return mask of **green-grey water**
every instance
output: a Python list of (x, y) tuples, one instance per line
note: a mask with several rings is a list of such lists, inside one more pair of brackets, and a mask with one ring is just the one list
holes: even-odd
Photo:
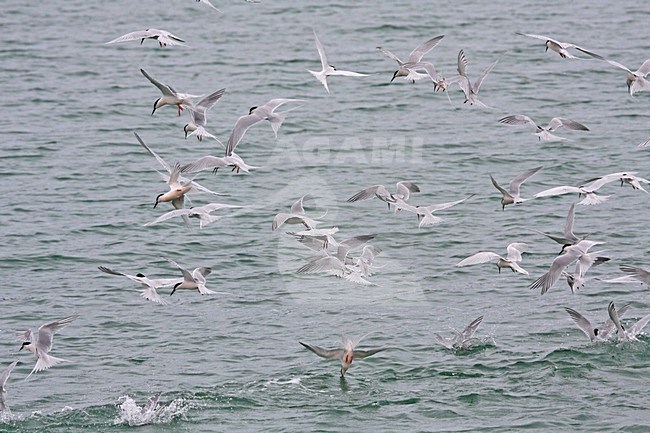
[[(526, 287), (549, 268), (560, 247), (528, 229), (560, 234), (573, 195), (534, 200), (502, 210), (489, 174), (505, 184), (517, 174), (541, 164), (545, 168), (523, 185), (524, 197), (554, 186), (579, 184), (593, 177), (626, 170), (648, 177), (649, 150), (635, 146), (648, 137), (650, 93), (626, 94), (625, 73), (597, 60), (566, 60), (516, 32), (537, 33), (576, 43), (635, 69), (650, 55), (645, 29), (650, 13), (638, 2), (393, 2), (213, 1), (223, 15), (193, 1), (5, 2), (1, 16), (0, 83), (4, 95), (0, 120), (4, 220), (1, 232), (0, 368), (20, 359), (7, 384), (7, 403), (14, 415), (3, 418), (0, 432), (124, 431), (141, 422), (137, 407), (158, 391), (163, 410), (140, 431), (633, 431), (650, 431), (647, 390), (650, 350), (645, 336), (633, 343), (591, 345), (562, 308), (571, 306), (599, 324), (607, 317), (607, 303), (632, 303), (625, 324), (650, 312), (646, 285), (613, 284), (594, 279), (573, 296), (562, 279), (544, 297)], [(153, 210), (154, 198), (167, 188), (155, 171), (161, 167), (135, 140), (133, 131), (170, 163), (223, 152), (214, 140), (182, 139), (186, 119), (167, 106), (150, 115), (159, 92), (139, 72), (140, 67), (179, 90), (202, 95), (225, 86), (226, 94), (209, 114), (208, 129), (225, 142), (237, 118), (272, 98), (304, 98), (303, 106), (291, 112), (275, 140), (267, 123), (251, 128), (236, 151), (257, 169), (248, 174), (203, 173), (195, 179), (229, 197), (193, 196), (194, 205), (217, 201), (246, 207), (203, 229), (189, 229), (179, 220), (142, 227), (172, 207), (165, 203)], [(307, 192), (313, 196), (306, 209), (313, 218), (326, 213), (322, 227), (339, 226), (339, 239), (373, 232), (381, 249), (371, 287), (328, 276), (295, 274), (312, 253), (284, 234), (296, 226), (271, 231), (272, 217)], [(602, 242), (610, 261), (589, 271), (589, 277), (620, 277), (619, 264), (649, 267), (648, 195), (614, 183), (601, 190), (610, 200), (596, 207), (576, 206), (576, 232)], [(427, 57), (447, 77), (455, 74), (457, 50), (465, 49), (470, 79), (499, 57), (479, 96), (493, 110), (468, 109), (459, 90), (451, 91), (452, 105), (423, 80), (413, 85), (400, 79), (388, 85), (396, 64), (375, 50), (379, 44), (404, 57), (418, 44), (441, 33), (447, 36)], [(97, 271), (99, 264), (132, 274), (173, 277), (177, 274), (160, 255), (170, 256), (187, 267), (212, 266), (207, 286), (230, 295), (201, 296), (193, 292), (176, 293), (164, 307), (141, 299), (136, 283)], [(404, 179), (416, 182), (423, 191), (410, 199), (414, 205), (450, 201), (475, 193), (472, 200), (440, 214), (444, 222), (419, 230), (415, 216), (391, 212), (378, 200), (346, 204), (347, 197), (372, 184), (392, 185)], [(52, 353), (69, 361), (26, 379), (36, 359), (20, 349), (19, 332), (71, 314), (79, 317), (55, 336)], [(392, 349), (354, 363), (342, 382), (338, 362), (322, 360), (299, 346), (298, 340), (332, 348), (342, 335), (366, 335), (361, 348), (387, 346)], [(497, 272), (493, 264), (456, 269), (455, 263), (480, 249), (502, 253), (512, 240), (531, 245), (522, 265), (530, 276)], [(531, 130), (498, 124), (499, 117), (524, 113), (541, 123), (560, 115), (586, 124), (590, 132), (558, 130), (569, 142), (539, 143)], [(311, 28), (316, 29), (333, 66), (373, 74), (364, 78), (330, 78), (331, 95), (305, 70), (320, 68)], [(121, 34), (150, 27), (166, 29), (188, 41), (189, 47), (159, 48), (155, 41), (103, 45)], [(485, 315), (472, 349), (453, 353), (434, 342), (433, 332), (450, 335), (480, 315)]]

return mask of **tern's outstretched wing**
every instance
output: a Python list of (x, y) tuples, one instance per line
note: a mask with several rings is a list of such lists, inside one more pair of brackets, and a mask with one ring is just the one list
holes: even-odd
[(334, 359), (339, 358), (343, 355), (344, 351), (343, 349), (326, 349), (319, 346), (311, 345), (301, 342), (299, 342), (302, 346), (311, 351), (317, 355), (324, 358), (330, 359)]

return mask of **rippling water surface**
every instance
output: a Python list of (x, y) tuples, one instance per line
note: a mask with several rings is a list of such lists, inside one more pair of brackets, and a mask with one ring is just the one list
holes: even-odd
[[(504, 184), (530, 167), (545, 166), (521, 189), (526, 197), (553, 186), (580, 184), (595, 176), (631, 169), (648, 178), (650, 150), (635, 147), (648, 136), (650, 93), (626, 94), (625, 73), (598, 60), (565, 60), (544, 49), (543, 42), (514, 34), (518, 32), (545, 34), (576, 43), (635, 69), (650, 55), (646, 29), (650, 14), (639, 2), (456, 2), (378, 1), (334, 2), (213, 0), (224, 16), (191, 1), (9, 2), (1, 14), (0, 80), (5, 98), (0, 118), (4, 216), (0, 268), (4, 281), (0, 309), (0, 362), (3, 368), (16, 358), (21, 360), (7, 383), (7, 402), (12, 410), (0, 430), (21, 432), (120, 431), (143, 424), (142, 431), (274, 431), (650, 431), (647, 391), (650, 351), (646, 336), (636, 343), (590, 345), (562, 308), (571, 307), (602, 324), (609, 301), (632, 303), (627, 322), (650, 312), (647, 286), (616, 285), (594, 280), (573, 296), (562, 280), (543, 297), (526, 287), (547, 269), (559, 246), (527, 229), (560, 233), (573, 196), (538, 199), (502, 211), (490, 174)], [(135, 141), (133, 130), (170, 163), (223, 152), (213, 140), (183, 139), (184, 118), (167, 106), (150, 115), (159, 91), (140, 75), (139, 68), (182, 91), (201, 94), (226, 86), (226, 94), (210, 113), (208, 128), (224, 142), (238, 116), (274, 97), (305, 99), (302, 107), (290, 113), (276, 141), (266, 123), (249, 129), (237, 152), (258, 168), (249, 174), (204, 173), (196, 180), (229, 196), (216, 200), (246, 207), (200, 231), (173, 220), (146, 229), (142, 225), (172, 208), (165, 203), (153, 210), (154, 198), (167, 188), (154, 170), (161, 168)], [(308, 192), (307, 213), (339, 228), (340, 238), (376, 232), (374, 243), (382, 249), (370, 287), (322, 275), (305, 276), (294, 273), (312, 253), (283, 234), (295, 225), (271, 232), (271, 218)], [(612, 183), (602, 190), (611, 199), (597, 207), (576, 207), (576, 232), (602, 242), (611, 261), (589, 271), (592, 277), (620, 277), (620, 263), (649, 267), (648, 195)], [(441, 33), (447, 36), (426, 58), (448, 77), (454, 75), (458, 50), (465, 49), (471, 79), (496, 59), (501, 59), (482, 86), (480, 98), (495, 109), (484, 111), (467, 108), (459, 91), (451, 91), (452, 104), (427, 83), (389, 82), (396, 64), (376, 51), (379, 44), (404, 57), (419, 43)], [(126, 272), (173, 277), (176, 273), (159, 255), (171, 256), (186, 267), (212, 266), (207, 286), (230, 295), (174, 294), (167, 306), (145, 302), (130, 281), (98, 272), (99, 264)], [(472, 200), (440, 214), (442, 223), (419, 230), (414, 215), (393, 214), (377, 199), (351, 204), (344, 200), (364, 187), (409, 179), (423, 190), (410, 199), (414, 205), (450, 201), (475, 193)], [(72, 314), (80, 316), (56, 336), (52, 353), (70, 361), (26, 380), (35, 358), (18, 350), (17, 332)], [(366, 335), (362, 347), (388, 346), (392, 349), (353, 364), (345, 380), (339, 379), (337, 362), (319, 359), (297, 343), (337, 346), (341, 334)], [(558, 115), (589, 125), (589, 132), (559, 130), (571, 141), (539, 144), (529, 129), (500, 125), (499, 117), (523, 113), (542, 123)], [(480, 250), (504, 251), (512, 240), (531, 244), (522, 264), (531, 276), (496, 272), (495, 266), (453, 267), (461, 259)], [(317, 30), (333, 66), (373, 74), (365, 78), (331, 78), (331, 95), (305, 70), (320, 68), (311, 28)], [(149, 27), (163, 28), (187, 40), (189, 47), (159, 48), (155, 42), (103, 45), (121, 34)], [(434, 343), (433, 332), (448, 334), (484, 314), (474, 347), (453, 353)], [(139, 410), (155, 392), (162, 392), (157, 413), (145, 417)], [(196, 195), (193, 204), (212, 202), (214, 197)]]

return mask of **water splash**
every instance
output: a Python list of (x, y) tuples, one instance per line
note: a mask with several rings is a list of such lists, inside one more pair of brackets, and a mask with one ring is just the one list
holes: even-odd
[(273, 379), (269, 380), (265, 383), (266, 388), (267, 387), (273, 385), (301, 385), (301, 377), (299, 376), (288, 380)]
[(8, 407), (4, 410), (0, 411), (0, 424), (7, 423), (9, 423), (15, 420), (15, 418), (11, 411)]
[(138, 406), (134, 399), (127, 395), (123, 396), (118, 399), (118, 415), (114, 421), (115, 425), (122, 424), (126, 424), (130, 426), (139, 426), (149, 424), (166, 424), (176, 419), (184, 416), (190, 408), (189, 403), (183, 398), (176, 398), (166, 405), (159, 403), (160, 393), (153, 394), (142, 407)]

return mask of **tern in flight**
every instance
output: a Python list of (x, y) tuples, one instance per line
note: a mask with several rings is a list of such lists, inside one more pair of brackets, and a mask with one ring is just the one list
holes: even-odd
[(314, 29), (314, 35), (318, 52), (320, 57), (322, 67), (321, 71), (315, 72), (317, 71), (307, 70), (323, 84), (327, 92), (330, 93), (327, 80), (327, 77), (332, 76), (362, 77), (369, 75), (360, 73), (336, 69), (336, 68), (328, 63), (324, 49)]

